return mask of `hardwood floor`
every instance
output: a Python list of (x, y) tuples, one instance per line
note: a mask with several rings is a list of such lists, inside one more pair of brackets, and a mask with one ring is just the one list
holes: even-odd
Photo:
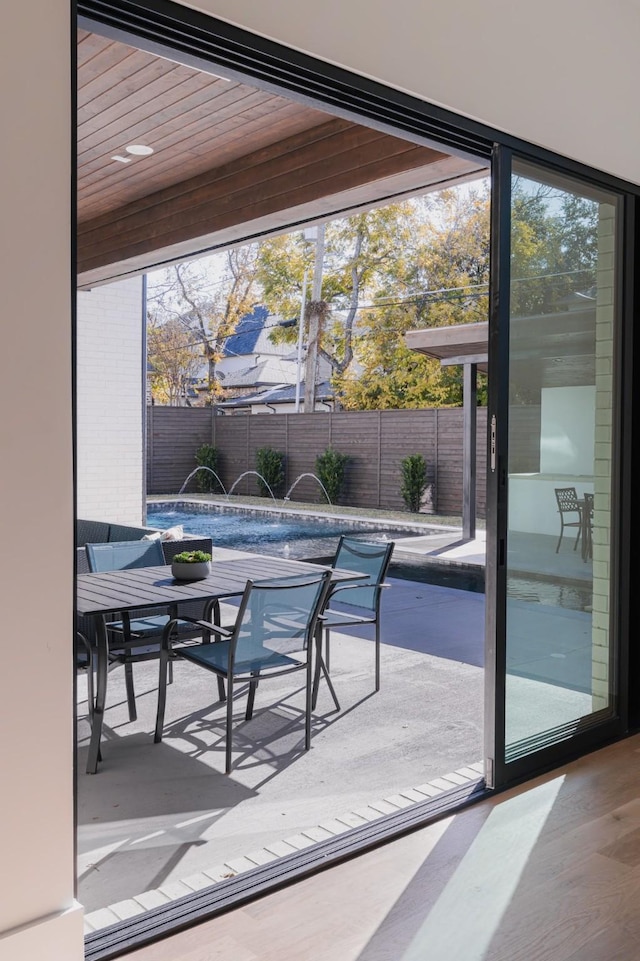
[(638, 961), (640, 953), (640, 736), (634, 736), (513, 790), (223, 916), (125, 956), (128, 961), (367, 961)]

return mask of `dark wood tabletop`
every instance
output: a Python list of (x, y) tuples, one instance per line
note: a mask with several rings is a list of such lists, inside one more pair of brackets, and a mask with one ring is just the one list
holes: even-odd
[[(264, 555), (249, 555), (245, 558), (212, 561), (210, 574), (204, 579), (186, 582), (173, 579), (170, 566), (131, 569), (78, 575), (77, 580), (76, 605), (79, 614), (90, 615), (115, 613), (199, 599), (231, 597), (242, 593), (248, 580), (261, 580), (316, 572), (324, 567), (313, 563), (276, 558)], [(354, 572), (335, 570), (332, 580), (358, 579)]]

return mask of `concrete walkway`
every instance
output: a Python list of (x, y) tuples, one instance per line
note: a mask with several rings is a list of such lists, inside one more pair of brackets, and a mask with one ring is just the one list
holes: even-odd
[[(592, 576), (592, 563), (590, 559), (584, 561), (581, 555), (580, 546), (574, 551), (574, 537), (565, 537), (557, 554), (556, 550), (557, 538), (549, 535), (519, 532), (509, 532), (507, 563), (510, 574), (538, 577), (547, 577), (568, 582), (589, 582)], [(395, 557), (400, 553), (420, 557), (425, 565), (445, 564), (454, 567), (484, 568), (486, 559), (486, 531), (478, 530), (474, 539), (464, 540), (458, 531), (444, 531), (422, 537), (395, 538)]]

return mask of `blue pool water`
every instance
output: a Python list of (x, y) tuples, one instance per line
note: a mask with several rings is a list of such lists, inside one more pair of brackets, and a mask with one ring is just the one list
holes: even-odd
[(217, 511), (192, 511), (184, 509), (166, 508), (157, 509), (150, 504), (146, 518), (149, 526), (164, 529), (181, 524), (187, 533), (207, 535), (212, 538), (214, 545), (294, 558), (312, 558), (334, 554), (340, 535), (348, 534), (369, 542), (394, 540), (399, 537), (411, 537), (411, 531), (394, 529), (382, 525), (378, 528), (342, 520), (327, 520), (303, 516), (278, 516), (231, 510)]

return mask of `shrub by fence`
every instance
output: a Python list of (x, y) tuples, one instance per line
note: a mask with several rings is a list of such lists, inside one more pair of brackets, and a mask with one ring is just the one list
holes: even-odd
[[(195, 464), (195, 451), (201, 444), (211, 444), (218, 450), (218, 472), (227, 490), (243, 471), (254, 469), (258, 449), (268, 447), (285, 453), (287, 489), (301, 473), (316, 473), (315, 458), (330, 447), (349, 456), (341, 504), (395, 510), (406, 510), (401, 492), (402, 480), (401, 461), (409, 454), (421, 452), (426, 460), (429, 497), (427, 510), (443, 514), (460, 515), (462, 510), (463, 409), (437, 409), (268, 415), (218, 416), (209, 408), (149, 407), (147, 425), (147, 491), (156, 494), (177, 493)], [(510, 451), (511, 470), (532, 471), (539, 470), (539, 407), (513, 408), (511, 415), (519, 430), (511, 432), (517, 439), (517, 449)], [(486, 409), (478, 408), (477, 515), (485, 516)], [(317, 483), (306, 477), (297, 486), (291, 500), (320, 502), (324, 499)], [(236, 493), (258, 494), (255, 477), (249, 477), (236, 487)], [(187, 490), (197, 490), (194, 482)]]

